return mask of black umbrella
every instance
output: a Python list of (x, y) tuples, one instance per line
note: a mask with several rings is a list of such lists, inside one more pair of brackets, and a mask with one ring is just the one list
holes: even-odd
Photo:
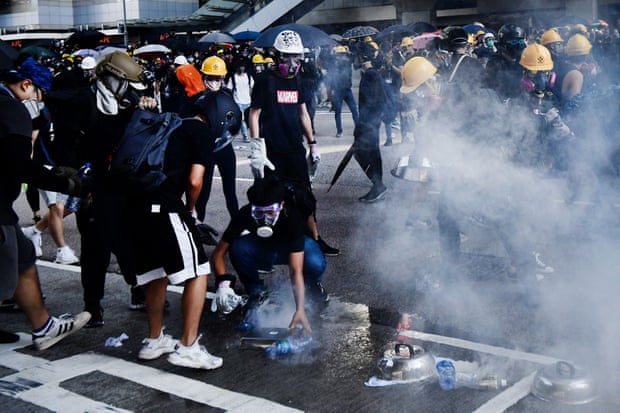
[(376, 35), (380, 31), (374, 27), (370, 26), (356, 26), (345, 31), (342, 35), (343, 38), (348, 39), (352, 39)]
[(6, 69), (12, 67), (15, 60), (19, 54), (16, 49), (12, 47), (7, 43), (1, 40), (0, 41), (0, 69)]
[(348, 150), (339, 164), (336, 170), (332, 179), (329, 187), (326, 191), (329, 192), (340, 176), (350, 161), (354, 154), (354, 143)]
[(233, 34), (233, 38), (238, 41), (252, 41), (256, 39), (260, 36), (261, 32), (246, 30)]
[(203, 43), (220, 44), (224, 43), (231, 44), (236, 43), (236, 40), (230, 35), (226, 33), (220, 32), (210, 32), (199, 39), (198, 42)]
[(43, 58), (49, 58), (56, 57), (57, 53), (45, 47), (41, 46), (28, 46), (20, 49), (20, 53), (26, 53), (34, 57)]
[(378, 42), (387, 41), (393, 42), (399, 41), (404, 37), (413, 35), (413, 31), (411, 27), (406, 25), (397, 24), (388, 27), (380, 31), (380, 32), (373, 36), (373, 39)]
[(272, 27), (261, 34), (253, 43), (253, 47), (273, 47), (276, 36), (284, 30), (291, 30), (296, 32), (300, 35), (304, 47), (311, 48), (321, 46), (333, 46), (338, 43), (326, 33), (316, 27), (294, 23), (281, 25)]
[(66, 41), (66, 45), (77, 45), (81, 48), (94, 48), (99, 45), (106, 36), (105, 34), (99, 31), (95, 30), (86, 30), (73, 33)]
[(437, 31), (437, 28), (429, 23), (420, 21), (417, 22), (410, 25), (410, 26), (413, 32), (416, 34), (428, 33)]

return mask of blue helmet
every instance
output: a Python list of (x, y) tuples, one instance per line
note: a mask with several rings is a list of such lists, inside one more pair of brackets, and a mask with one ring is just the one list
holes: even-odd
[(49, 69), (44, 65), (38, 62), (32, 57), (28, 57), (18, 66), (9, 70), (7, 74), (23, 80), (29, 79), (37, 87), (47, 93), (51, 88), (53, 75)]

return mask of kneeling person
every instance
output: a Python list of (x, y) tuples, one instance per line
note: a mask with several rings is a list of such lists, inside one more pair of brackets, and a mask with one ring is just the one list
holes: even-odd
[(212, 255), (212, 262), (218, 287), (224, 287), (235, 278), (227, 273), (224, 257), (227, 253), (249, 297), (248, 306), (248, 315), (263, 301), (268, 293), (266, 285), (259, 275), (259, 268), (269, 268), (275, 264), (288, 264), (296, 308), (289, 327), (301, 326), (311, 333), (311, 329), (304, 307), (306, 294), (315, 301), (327, 302), (329, 298), (322, 286), (321, 282), (326, 266), (325, 258), (317, 242), (311, 237), (305, 235), (307, 217), (297, 208), (292, 200), (288, 200), (287, 192), (277, 177), (269, 176), (257, 181), (247, 192), (249, 203), (241, 208), (238, 214), (233, 217)]

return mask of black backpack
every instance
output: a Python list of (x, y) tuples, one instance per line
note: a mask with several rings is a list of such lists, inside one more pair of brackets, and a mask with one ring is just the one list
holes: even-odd
[(116, 146), (113, 152), (109, 171), (112, 178), (129, 190), (147, 192), (157, 189), (165, 180), (167, 176), (163, 172), (165, 153), (170, 135), (182, 123), (182, 119), (178, 114), (170, 112), (156, 113), (138, 109), (133, 114), (122, 137)]

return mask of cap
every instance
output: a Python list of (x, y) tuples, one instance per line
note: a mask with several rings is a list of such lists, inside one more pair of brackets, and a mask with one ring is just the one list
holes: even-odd
[(34, 85), (40, 89), (46, 92), (51, 89), (52, 79), (53, 76), (50, 70), (44, 65), (38, 62), (33, 57), (27, 57), (18, 67), (10, 69), (7, 73), (8, 76), (12, 76), (22, 80), (30, 79)]

